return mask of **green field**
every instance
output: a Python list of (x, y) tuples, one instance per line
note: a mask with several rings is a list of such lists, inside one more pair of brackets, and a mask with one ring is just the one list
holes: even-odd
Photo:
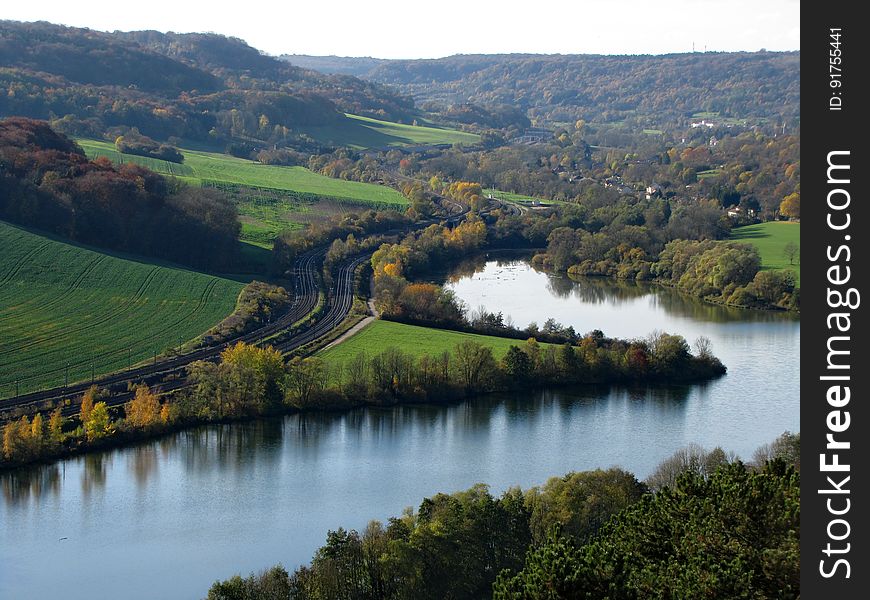
[(721, 174), (721, 169), (710, 169), (712, 170), (701, 171), (697, 173), (698, 179), (703, 179), (707, 178), (716, 177)]
[(515, 203), (526, 206), (533, 206), (536, 201), (542, 206), (546, 206), (554, 204), (566, 204), (565, 202), (557, 200), (551, 200), (533, 197), (525, 195), (508, 192), (490, 188), (484, 190), (484, 195), (491, 195), (495, 198), (506, 201)]
[(452, 352), (456, 345), (466, 340), (472, 340), (491, 348), (496, 359), (502, 358), (511, 345), (524, 345), (526, 341), (422, 327), (381, 320), (376, 320), (357, 334), (340, 344), (319, 353), (326, 361), (335, 364), (342, 364), (361, 352), (371, 357), (389, 347), (394, 347), (416, 357), (424, 355), (439, 355), (445, 351)]
[(269, 166), (223, 154), (184, 149), (185, 162), (181, 165), (161, 160), (119, 153), (111, 143), (96, 140), (81, 139), (77, 140), (89, 157), (104, 156), (117, 163), (134, 162), (166, 175), (172, 175), (193, 184), (217, 187), (227, 192), (236, 204), (242, 224), (241, 240), (264, 247), (270, 247), (276, 234), (285, 229), (299, 228), (312, 219), (350, 210), (402, 208), (409, 202), (397, 191), (385, 186), (335, 179), (320, 175), (302, 167)]
[(67, 363), (70, 382), (90, 379), (92, 362), (96, 375), (127, 367), (197, 336), (232, 312), (242, 283), (179, 268), (115, 256), (46, 237), (0, 221), (0, 340), (0, 397), (14, 395), (17, 380), (22, 393), (48, 386), (63, 385)]
[(103, 141), (79, 139), (78, 142), (90, 157), (105, 156), (116, 162), (131, 162), (141, 163), (161, 173), (171, 174), (180, 167), (186, 172), (178, 175), (183, 179), (231, 184), (252, 187), (287, 191), (305, 195), (319, 196), (365, 204), (370, 203), (404, 205), (408, 202), (399, 192), (389, 187), (330, 178), (313, 172), (305, 168), (264, 165), (256, 162), (218, 153), (180, 149), (186, 159), (181, 166), (165, 161), (118, 153), (113, 144)]
[(730, 240), (749, 243), (757, 247), (761, 255), (763, 269), (791, 269), (796, 273), (798, 287), (800, 283), (800, 270), (799, 257), (795, 259), (794, 264), (790, 264), (784, 253), (785, 247), (790, 241), (800, 246), (800, 223), (784, 222), (769, 222), (737, 228), (731, 232)]
[(302, 131), (316, 139), (327, 143), (359, 149), (370, 148), (382, 148), (394, 146), (454, 144), (474, 145), (480, 142), (480, 135), (442, 127), (399, 124), (350, 114), (345, 114), (346, 120), (335, 125), (307, 128)]

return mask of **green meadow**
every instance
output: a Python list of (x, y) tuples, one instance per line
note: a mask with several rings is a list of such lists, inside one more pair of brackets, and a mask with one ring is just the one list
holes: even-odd
[(473, 145), (480, 142), (480, 135), (432, 125), (408, 125), (379, 120), (350, 114), (345, 114), (346, 119), (334, 125), (306, 128), (304, 132), (314, 138), (327, 143), (359, 149), (398, 146), (457, 144)]
[(503, 357), (511, 345), (524, 345), (526, 341), (416, 326), (381, 320), (376, 320), (349, 339), (338, 345), (320, 352), (319, 356), (328, 362), (334, 364), (344, 363), (361, 352), (372, 356), (391, 346), (416, 357), (427, 355), (435, 356), (447, 351), (452, 353), (457, 344), (467, 340), (471, 340), (491, 348), (497, 361)]
[(340, 212), (369, 209), (401, 209), (409, 203), (398, 191), (385, 186), (335, 179), (320, 175), (302, 167), (269, 166), (223, 154), (181, 148), (186, 160), (181, 165), (161, 160), (119, 153), (112, 143), (79, 138), (79, 143), (91, 159), (102, 155), (116, 163), (135, 162), (160, 173), (177, 177), (192, 184), (216, 187), (228, 193), (238, 208), (242, 225), (241, 240), (262, 247), (270, 247), (275, 236), (282, 230), (302, 227), (311, 220)]
[(750, 243), (756, 247), (761, 255), (763, 269), (790, 269), (795, 272), (798, 286), (800, 285), (800, 264), (798, 255), (791, 263), (785, 253), (786, 246), (790, 241), (800, 247), (800, 223), (774, 221), (770, 222), (736, 228), (732, 230), (730, 239), (739, 242)]
[(127, 367), (201, 334), (233, 311), (242, 283), (173, 266), (105, 253), (38, 234), (0, 221), (0, 340), (0, 397), (14, 395), (17, 381), (20, 393), (64, 384), (68, 364), (70, 382), (89, 379), (93, 365), (95, 375)]

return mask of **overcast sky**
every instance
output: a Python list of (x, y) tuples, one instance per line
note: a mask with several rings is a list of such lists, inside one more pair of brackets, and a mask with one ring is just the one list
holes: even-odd
[(434, 58), (460, 53), (545, 53), (660, 54), (704, 49), (720, 51), (799, 50), (799, 0), (564, 0), (539, 1), (413, 0), (286, 0), (193, 2), (185, 0), (148, 0), (144, 2), (43, 0), (29, 2), (12, 0), (4, 3), (0, 18), (25, 21), (41, 20), (106, 31), (152, 29), (162, 31), (189, 32), (211, 31), (244, 39), (251, 45), (270, 54), (303, 54), (400, 58)]

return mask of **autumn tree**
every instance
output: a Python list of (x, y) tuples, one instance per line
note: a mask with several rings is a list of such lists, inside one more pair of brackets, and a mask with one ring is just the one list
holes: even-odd
[(112, 433), (112, 427), (108, 408), (105, 402), (101, 401), (95, 404), (90, 412), (87, 420), (84, 425), (88, 441), (91, 442), (103, 438)]
[(161, 407), (157, 395), (150, 390), (147, 385), (141, 384), (136, 386), (134, 398), (125, 405), (126, 420), (129, 425), (135, 428), (142, 429), (146, 429), (155, 425), (160, 419), (160, 415)]
[(63, 419), (60, 407), (57, 407), (51, 414), (48, 426), (48, 436), (52, 444), (57, 445), (61, 444), (63, 440)]
[(780, 214), (791, 219), (800, 220), (800, 192), (794, 192), (785, 197), (780, 204)]

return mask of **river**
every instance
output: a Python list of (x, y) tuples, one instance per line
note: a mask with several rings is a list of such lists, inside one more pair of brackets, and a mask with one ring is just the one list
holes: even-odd
[(684, 335), (690, 341), (705, 334), (729, 370), (727, 376), (704, 385), (624, 388), (592, 387), (490, 396), (455, 405), (363, 409), (341, 414), (294, 415), (283, 418), (197, 428), (133, 447), (88, 455), (0, 476), (0, 598), (201, 598), (215, 579), (258, 571), (281, 561), (288, 569), (309, 561), (330, 528), (364, 528), (369, 519), (385, 519), (439, 491), (455, 491), (486, 481), (497, 494), (513, 484), (528, 487), (565, 472), (618, 465), (644, 477), (676, 449), (690, 442), (721, 446), (749, 459), (754, 449), (786, 430), (799, 431), (799, 320), (789, 315), (731, 309), (702, 303), (666, 288), (592, 279), (577, 281), (536, 271), (523, 262), (476, 261), (448, 284), (470, 306), (509, 313), (517, 326), (551, 317), (582, 332), (598, 328), (609, 336), (638, 337), (657, 329)]

